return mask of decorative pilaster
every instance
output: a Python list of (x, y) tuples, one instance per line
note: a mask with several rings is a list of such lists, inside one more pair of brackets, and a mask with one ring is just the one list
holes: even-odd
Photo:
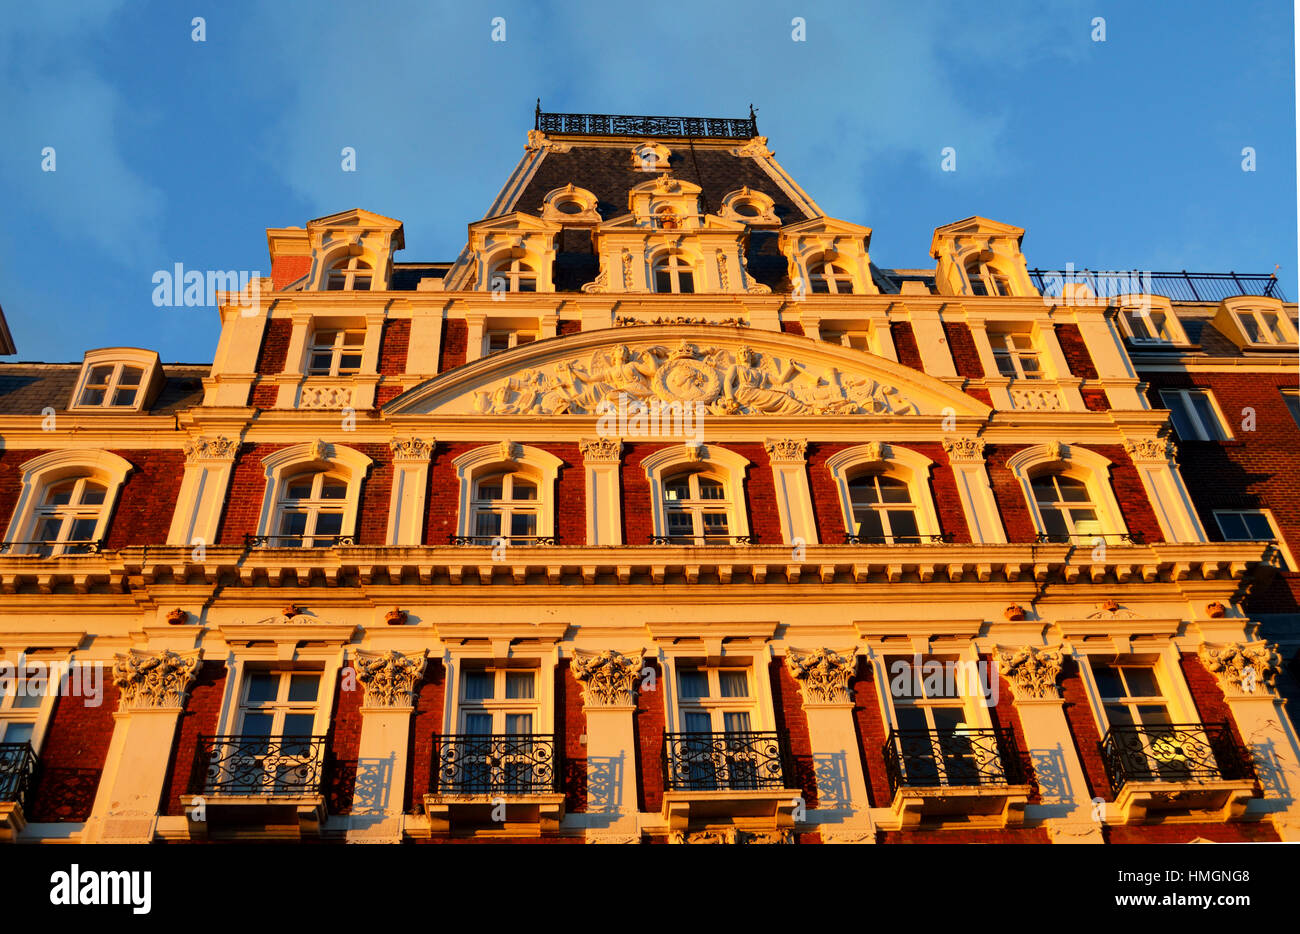
[(857, 657), (855, 649), (842, 652), (821, 648), (806, 653), (789, 652), (786, 657), (787, 668), (792, 676), (800, 685), (805, 708), (812, 704), (825, 705), (835, 704), (852, 706), (853, 702), (848, 686), (857, 669)]
[(582, 686), (585, 708), (602, 707), (622, 707), (635, 706), (637, 683), (642, 671), (642, 653), (627, 656), (613, 650), (606, 650), (596, 654), (576, 652), (569, 670)]
[(1229, 643), (1217, 646), (1202, 645), (1197, 654), (1203, 666), (1214, 675), (1225, 695), (1272, 695), (1275, 681), (1281, 665), (1281, 658), (1274, 645), (1262, 641), (1253, 643)]
[(172, 545), (212, 544), (215, 540), (234, 460), (241, 444), (237, 437), (218, 436), (192, 438), (184, 447), (185, 467), (167, 542)]
[(1063, 658), (1060, 650), (1027, 646), (1019, 649), (999, 652), (1000, 673), (1011, 683), (1016, 701), (1060, 700), (1060, 690), (1057, 681), (1062, 668)]
[(787, 438), (783, 439), (766, 439), (764, 443), (773, 475), (778, 510), (784, 543), (794, 545), (813, 545), (818, 543), (805, 460), (807, 440)]
[(604, 802), (597, 820), (587, 827), (592, 842), (627, 842), (641, 833), (637, 825), (636, 752), (637, 746), (634, 722), (638, 682), (643, 668), (643, 654), (607, 650), (596, 653), (574, 652), (568, 671), (583, 688), (589, 797)]
[(975, 543), (1003, 543), (1007, 541), (998, 508), (992, 492), (985, 461), (986, 442), (981, 437), (944, 438), (942, 443), (954, 476), (965, 517)]
[(422, 543), (429, 464), (435, 442), (430, 439), (411, 437), (394, 439), (389, 442), (393, 457), (393, 479), (391, 487), (387, 542), (392, 545), (418, 545)]
[(355, 663), (358, 682), (364, 686), (365, 692), (364, 704), (368, 707), (409, 708), (413, 706), (418, 683), (422, 679), (427, 659), (423, 649), (418, 655), (408, 656), (394, 650), (377, 653), (357, 651)]
[(619, 478), (623, 443), (619, 438), (599, 437), (579, 440), (579, 447), (584, 459), (587, 508), (587, 544), (595, 546), (622, 545), (621, 503)]
[(1124, 448), (1138, 473), (1165, 538), (1172, 542), (1202, 542), (1206, 538), (1177, 465), (1175, 444), (1169, 439), (1157, 437), (1125, 440)]
[(112, 671), (113, 682), (120, 692), (120, 710), (145, 709), (182, 709), (188, 694), (188, 689), (195, 679), (201, 662), (202, 650), (196, 649), (182, 654), (168, 650), (153, 655), (130, 649), (127, 655), (116, 655)]

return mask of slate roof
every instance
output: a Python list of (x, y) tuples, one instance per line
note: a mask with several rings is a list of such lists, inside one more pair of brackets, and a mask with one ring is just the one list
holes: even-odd
[[(47, 406), (58, 412), (67, 411), (81, 368), (80, 362), (55, 364), (36, 362), (0, 363), (0, 415), (40, 415)], [(147, 414), (164, 415), (177, 413), (201, 403), (203, 396), (202, 378), (208, 375), (211, 369), (208, 365), (163, 364), (164, 380), (163, 387)]]

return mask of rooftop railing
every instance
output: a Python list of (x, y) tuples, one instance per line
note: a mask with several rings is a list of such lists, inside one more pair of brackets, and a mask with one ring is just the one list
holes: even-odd
[(535, 129), (548, 133), (576, 135), (611, 136), (750, 139), (758, 135), (756, 120), (752, 107), (748, 118), (715, 118), (542, 112), (539, 101), (535, 114)]
[(1173, 301), (1188, 302), (1216, 302), (1239, 295), (1257, 295), (1287, 301), (1275, 274), (1199, 273), (1180, 271), (1152, 272), (1136, 270), (1121, 270), (1111, 271), (1031, 269), (1029, 274), (1035, 285), (1044, 296), (1060, 296), (1063, 284), (1083, 284), (1088, 286), (1096, 297), (1112, 297), (1129, 294), (1151, 294), (1164, 296)]

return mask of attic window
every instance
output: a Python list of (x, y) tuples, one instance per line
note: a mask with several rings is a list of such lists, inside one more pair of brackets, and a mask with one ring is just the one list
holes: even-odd
[(1234, 309), (1234, 314), (1248, 342), (1255, 345), (1272, 345), (1294, 343), (1296, 338), (1287, 327), (1289, 322), (1281, 311), (1270, 309)]
[(557, 211), (561, 213), (572, 215), (580, 213), (585, 209), (583, 204), (578, 200), (570, 198), (565, 198), (556, 202), (555, 206)]
[(634, 147), (632, 153), (633, 161), (636, 167), (645, 172), (665, 171), (669, 169), (670, 150), (660, 143), (646, 142)]
[(126, 348), (87, 352), (73, 397), (71, 409), (140, 411), (157, 379), (157, 353)]
[(372, 266), (359, 256), (351, 256), (336, 263), (330, 270), (327, 277), (327, 290), (369, 290), (371, 286)]

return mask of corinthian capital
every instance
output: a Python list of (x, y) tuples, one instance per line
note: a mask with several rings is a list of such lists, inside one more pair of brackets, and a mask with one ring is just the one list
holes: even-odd
[(426, 660), (425, 652), (421, 651), (417, 656), (408, 656), (393, 650), (379, 653), (357, 651), (355, 665), (358, 680), (365, 688), (365, 706), (380, 707), (410, 708), (413, 704), (417, 684), (423, 676)]
[(142, 709), (183, 708), (189, 687), (195, 679), (201, 662), (201, 649), (181, 653), (166, 650), (154, 655), (133, 650), (124, 655), (116, 655), (112, 671), (113, 682), (120, 692), (120, 709)]
[(1016, 700), (1056, 699), (1060, 696), (1057, 682), (1062, 666), (1063, 658), (1060, 650), (1028, 646), (1019, 649), (999, 652), (1000, 673), (1011, 683)]
[(628, 706), (634, 704), (637, 684), (642, 668), (642, 653), (626, 656), (611, 649), (597, 653), (575, 652), (570, 670), (583, 687), (585, 707)]
[(1225, 694), (1245, 695), (1258, 694), (1270, 695), (1281, 664), (1281, 659), (1275, 647), (1261, 640), (1254, 643), (1229, 643), (1217, 646), (1201, 645), (1198, 655), (1202, 665), (1215, 676)]
[(984, 451), (986, 442), (981, 438), (964, 438), (944, 439), (942, 443), (951, 463), (967, 462), (968, 463), (983, 462), (985, 458)]
[(1134, 462), (1153, 462), (1164, 464), (1174, 461), (1176, 453), (1176, 449), (1172, 441), (1166, 438), (1151, 438), (1125, 441), (1124, 448)]
[(433, 448), (433, 442), (424, 439), (414, 438), (398, 438), (390, 440), (389, 444), (395, 460), (407, 460), (426, 461), (430, 458)]
[(807, 441), (803, 439), (767, 439), (764, 443), (765, 449), (772, 463), (804, 463)]
[(186, 444), (184, 449), (187, 463), (192, 463), (202, 460), (216, 460), (233, 461), (239, 446), (238, 440), (229, 438), (225, 436), (219, 436), (214, 438), (201, 437), (192, 439)]
[(855, 650), (840, 652), (824, 648), (804, 653), (790, 651), (786, 657), (787, 668), (794, 679), (801, 684), (804, 704), (846, 704), (853, 703), (848, 684), (857, 670), (857, 658)]
[(616, 463), (620, 461), (622, 450), (622, 440), (615, 438), (603, 438), (583, 439), (579, 440), (579, 446), (585, 462), (592, 463), (597, 462)]

